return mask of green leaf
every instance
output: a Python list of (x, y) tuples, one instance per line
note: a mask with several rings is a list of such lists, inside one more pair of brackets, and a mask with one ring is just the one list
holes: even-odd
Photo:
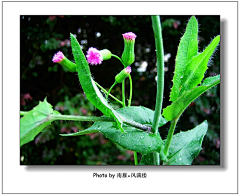
[(105, 115), (109, 117), (113, 117), (116, 121), (118, 126), (123, 133), (122, 124), (123, 122), (121, 118), (115, 110), (109, 105), (107, 101), (102, 95), (92, 78), (91, 75), (88, 63), (85, 57), (77, 40), (73, 34), (71, 34), (71, 42), (72, 50), (75, 62), (76, 62), (77, 68), (76, 68), (81, 85), (89, 101)]
[(26, 113), (20, 120), (20, 146), (21, 146), (33, 140), (35, 136), (39, 134), (46, 126), (50, 125), (53, 120), (52, 121), (51, 116), (55, 115), (59, 115), (61, 114), (56, 111), (55, 112), (52, 108), (52, 105), (47, 102), (46, 97), (43, 102), (39, 102), (39, 104), (32, 110)]
[(198, 23), (195, 17), (193, 16), (192, 16), (189, 21), (185, 32), (182, 38), (181, 39), (178, 49), (176, 60), (175, 70), (173, 80), (173, 86), (171, 90), (170, 97), (170, 101), (174, 101), (175, 100), (179, 97), (179, 93), (182, 82), (182, 77), (183, 79), (185, 69), (187, 65), (191, 60), (194, 56), (198, 54)]
[(181, 132), (177, 134), (174, 135), (169, 149), (168, 162), (162, 164), (166, 165), (191, 165), (195, 157), (197, 157), (202, 148), (201, 147), (203, 139), (206, 133), (208, 128), (208, 124), (206, 120), (204, 122), (197, 126), (193, 129), (185, 132)]
[(180, 116), (190, 103), (200, 96), (203, 93), (212, 87), (220, 83), (220, 75), (218, 75), (213, 77), (207, 78), (203, 81), (202, 85), (194, 88), (186, 92), (176, 100), (169, 106), (168, 106), (164, 109), (163, 110), (163, 116), (169, 121), (170, 121), (176, 118), (180, 117)]
[[(70, 134), (60, 134), (63, 136), (77, 136), (86, 134), (90, 132), (101, 132), (103, 135), (117, 144), (128, 150), (130, 150), (145, 154), (155, 151), (159, 152), (163, 143), (160, 137), (157, 135), (146, 132), (126, 124), (123, 125), (123, 128), (126, 133), (122, 133), (118, 130), (113, 122), (95, 122), (92, 126), (87, 129), (86, 130)], [(132, 121), (146, 125), (152, 125), (153, 118), (154, 112), (148, 108), (142, 107), (136, 107), (127, 107), (116, 110), (117, 113), (121, 114), (121, 118), (128, 118), (128, 121)], [(159, 122), (159, 127), (163, 125), (167, 122), (163, 117)]]
[(114, 123), (110, 122), (95, 122), (92, 126), (87, 129), (86, 130), (71, 134), (60, 134), (63, 136), (76, 136), (91, 132), (100, 132), (107, 138), (126, 149), (129, 150), (135, 151), (140, 153), (145, 154), (155, 151), (159, 152), (163, 143), (159, 136), (152, 134), (146, 132), (133, 127), (128, 125), (123, 125), (124, 131), (127, 133), (122, 133), (116, 127)]
[[(151, 109), (141, 106), (131, 106), (129, 107), (121, 108), (117, 110), (116, 110), (123, 118), (140, 123), (140, 124), (147, 125), (151, 126), (153, 122), (154, 115), (154, 111), (151, 110)], [(160, 119), (158, 126), (159, 128), (167, 123), (167, 120), (161, 116)]]
[(184, 76), (182, 82), (183, 83), (182, 86), (180, 93), (180, 95), (189, 90), (195, 87), (199, 84), (200, 84), (208, 67), (207, 66), (210, 58), (214, 52), (220, 41), (220, 36), (218, 36), (214, 38), (214, 39), (209, 45), (203, 52), (196, 56), (188, 63), (184, 72)]

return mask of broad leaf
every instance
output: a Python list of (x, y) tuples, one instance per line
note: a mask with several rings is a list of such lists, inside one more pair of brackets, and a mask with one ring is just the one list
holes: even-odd
[(167, 158), (170, 159), (165, 163), (162, 164), (166, 165), (191, 165), (195, 157), (197, 157), (202, 148), (201, 146), (202, 144), (203, 139), (206, 133), (208, 128), (208, 124), (206, 120), (204, 122), (197, 126), (193, 129), (185, 132), (181, 132), (173, 136), (171, 144), (169, 150), (169, 154)]
[(202, 85), (194, 88), (186, 92), (176, 100), (169, 106), (167, 106), (164, 110), (163, 108), (163, 113), (162, 115), (169, 121), (179, 117), (192, 101), (193, 101), (197, 98), (203, 93), (212, 87), (220, 83), (220, 75), (218, 75), (216, 76), (207, 78), (203, 81)]
[(180, 95), (189, 90), (195, 87), (199, 84), (200, 84), (204, 76), (205, 71), (206, 73), (208, 62), (213, 53), (218, 45), (220, 41), (220, 36), (217, 36), (202, 53), (196, 56), (188, 63), (184, 72), (184, 76), (182, 82), (183, 83), (181, 89), (179, 96)]
[[(157, 135), (146, 132), (136, 128), (129, 125), (123, 125), (123, 128), (126, 133), (122, 133), (118, 130), (113, 122), (95, 122), (91, 127), (83, 131), (78, 132), (70, 134), (60, 134), (63, 136), (77, 136), (86, 134), (90, 132), (101, 132), (103, 135), (117, 144), (128, 150), (130, 150), (145, 154), (155, 151), (160, 152), (163, 143), (160, 137)], [(152, 125), (152, 123), (154, 112), (148, 108), (142, 107), (125, 107), (127, 108), (122, 108), (115, 111), (121, 114), (121, 118), (128, 118), (128, 121), (132, 121), (146, 125)], [(163, 125), (168, 121), (162, 118), (159, 123), (159, 127)]]
[(39, 103), (34, 109), (26, 113), (20, 120), (20, 146), (21, 146), (33, 140), (35, 136), (41, 132), (46, 126), (50, 125), (53, 120), (49, 119), (54, 115), (59, 115), (61, 114), (56, 111), (55, 112), (52, 108), (52, 105), (47, 102), (46, 97), (45, 100), (43, 102), (39, 102)]
[(170, 97), (170, 101), (174, 101), (175, 100), (179, 97), (179, 93), (186, 66), (191, 60), (194, 56), (198, 54), (198, 23), (195, 17), (193, 16), (192, 16), (189, 21), (185, 32), (182, 38), (181, 39), (178, 49), (176, 60), (175, 70), (173, 80), (173, 86), (171, 90)]
[(106, 99), (104, 98), (99, 90), (96, 85), (91, 76), (89, 66), (85, 57), (78, 42), (76, 38), (71, 33), (71, 42), (72, 50), (75, 62), (76, 62), (77, 68), (76, 68), (81, 85), (89, 101), (105, 115), (109, 117), (113, 117), (116, 121), (118, 125), (118, 129), (119, 127), (123, 133), (122, 124), (123, 122), (120, 116), (115, 111), (108, 103)]
[(124, 128), (125, 133), (121, 133), (113, 122), (95, 122), (91, 127), (83, 131), (71, 134), (60, 134), (63, 136), (76, 136), (85, 134), (91, 132), (100, 132), (107, 138), (111, 140), (115, 143), (119, 145), (128, 150), (130, 150), (145, 154), (155, 151), (159, 152), (163, 143), (160, 137), (154, 134), (149, 133), (128, 125), (123, 125), (123, 130)]
[[(129, 120), (137, 122), (144, 125), (148, 125), (151, 126), (153, 122), (154, 115), (154, 111), (151, 110), (151, 109), (141, 106), (131, 106), (129, 107), (121, 108), (115, 111), (118, 113), (124, 118)], [(167, 120), (161, 116), (158, 127), (160, 127), (167, 123)]]

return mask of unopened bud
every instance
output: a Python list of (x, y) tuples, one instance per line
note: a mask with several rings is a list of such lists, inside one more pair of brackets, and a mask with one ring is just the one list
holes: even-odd
[(118, 83), (122, 83), (122, 81), (130, 75), (131, 71), (131, 67), (129, 65), (128, 67), (124, 69), (117, 75), (116, 74), (115, 81)]
[(124, 50), (122, 55), (122, 59), (124, 66), (125, 67), (126, 67), (132, 64), (134, 61), (135, 60), (134, 47), (136, 35), (133, 33), (131, 32), (127, 32), (129, 33), (125, 33), (123, 34), (124, 42)]

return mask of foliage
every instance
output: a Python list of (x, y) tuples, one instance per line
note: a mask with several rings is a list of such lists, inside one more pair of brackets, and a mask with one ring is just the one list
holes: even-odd
[[(59, 87), (59, 89), (61, 88), (64, 90), (58, 90), (58, 94), (61, 94), (68, 93), (68, 95), (64, 97), (67, 97), (73, 92), (70, 92), (69, 94), (69, 88), (67, 87), (65, 87), (65, 83), (63, 87)], [(137, 80), (139, 75), (142, 76), (139, 78), (146, 78), (145, 76), (147, 72), (136, 72), (136, 69), (135, 71), (134, 82)], [(188, 109), (194, 109), (192, 108), (196, 106), (197, 105), (202, 105), (200, 99), (202, 98), (198, 98), (195, 102), (195, 106), (194, 103), (192, 106), (190, 103), (190, 108)], [(196, 124), (199, 122), (195, 121), (201, 119), (201, 118), (193, 116), (190, 117), (192, 117), (192, 121)], [(218, 92), (217, 88), (212, 88), (214, 89), (210, 91), (214, 92), (209, 94), (214, 94), (214, 96), (215, 98)], [(116, 25), (119, 27), (118, 23), (116, 23), (114, 22), (118, 21), (122, 22), (120, 21), (122, 20), (115, 20), (115, 21), (113, 20), (111, 24)], [(116, 108), (116, 105), (113, 104), (115, 103), (111, 101), (111, 106), (115, 107), (114, 108), (113, 110), (117, 109)], [(95, 68), (91, 68), (92, 75), (94, 75), (94, 69)], [(138, 100), (138, 98), (134, 97), (135, 101), (135, 103), (133, 100), (133, 102), (136, 106), (136, 100)], [(199, 114), (200, 114), (204, 113), (202, 111), (204, 110), (199, 109)], [(138, 95), (139, 91), (135, 93), (135, 90), (134, 92), (134, 96)], [(105, 123), (103, 122), (96, 122), (93, 126), (94, 128), (94, 125), (100, 123)], [(55, 68), (57, 74), (59, 69), (60, 68)], [(154, 79), (153, 77), (152, 80), (149, 76), (149, 81), (153, 81)], [(96, 89), (96, 85), (94, 88), (94, 84), (92, 81), (93, 87), (93, 89)], [(99, 77), (100, 74), (101, 76), (101, 73), (97, 74), (95, 74), (95, 75)], [(70, 82), (74, 82), (74, 79), (70, 79)], [(112, 92), (117, 92), (118, 88), (117, 88)], [(48, 50), (44, 50), (42, 46), (42, 51), (44, 52)], [(169, 26), (165, 26), (165, 29), (169, 28)], [(189, 88), (185, 89), (187, 90), (183, 90), (186, 92), (187, 92)], [(25, 105), (25, 109), (23, 110), (28, 110), (26, 106)], [(99, 115), (99, 112), (94, 112), (98, 115)], [(35, 75), (37, 74), (38, 77), (38, 72), (37, 70)], [(212, 137), (210, 136), (206, 136), (211, 139)], [(105, 21), (107, 21), (107, 17), (105, 17)], [(85, 30), (85, 33), (83, 33), (84, 36), (84, 34), (86, 35), (87, 34)], [(49, 47), (49, 49), (53, 49), (53, 47)], [(202, 96), (206, 99), (208, 97), (204, 96)], [(145, 101), (146, 103), (147, 105), (149, 101)], [(62, 104), (60, 103), (56, 104), (58, 105), (58, 106)], [(29, 105), (28, 109), (29, 108), (31, 107), (29, 103), (28, 107)], [(151, 95), (150, 93), (148, 97), (151, 97)], [(209, 104), (204, 104), (207, 106), (209, 106)], [(85, 46), (84, 45), (83, 43), (83, 50)], [(215, 109), (219, 109), (218, 108), (218, 107), (216, 108), (216, 107), (215, 105)], [(44, 58), (38, 58), (41, 59), (46, 59)], [(54, 65), (52, 66), (59, 67), (55, 65)], [(133, 29), (134, 27), (134, 22), (133, 24)], [(66, 54), (67, 52), (69, 50), (66, 50)], [(82, 83), (80, 79), (81, 84), (82, 86)], [(110, 124), (113, 124), (111, 121)], [(146, 21), (148, 20), (144, 21), (144, 22), (148, 22)], [(50, 70), (48, 67), (48, 71)], [(84, 93), (88, 96), (86, 93), (86, 92)], [(141, 102), (141, 98), (139, 98), (140, 100)], [(184, 116), (188, 116), (187, 114)], [(55, 25), (50, 24), (53, 26)], [(83, 29), (82, 32), (84, 32), (84, 31)], [(139, 87), (135, 87), (138, 88), (139, 90)], [(48, 21), (48, 22), (52, 23), (49, 21)], [(25, 94), (27, 92), (26, 90)], [(49, 94), (48, 97), (50, 97)], [(62, 101), (61, 98), (60, 101)], [(150, 108), (152, 107), (150, 106), (149, 106)], [(186, 129), (186, 127), (183, 128)], [(216, 138), (217, 137), (213, 138), (216, 139)], [(112, 17), (115, 18), (117, 17)], [(138, 29), (137, 31), (139, 32)], [(90, 41), (89, 38), (88, 40)], [(68, 47), (67, 45), (66, 48)], [(137, 59), (137, 54), (136, 57)], [(137, 66), (137, 61), (136, 64)], [(134, 76), (134, 71), (133, 74)], [(192, 82), (187, 82), (190, 83)], [(56, 125), (55, 122), (54, 124)], [(60, 19), (59, 17), (58, 19)], [(103, 32), (102, 34), (104, 34)], [(103, 43), (102, 45), (104, 45)], [(31, 67), (33, 67), (32, 65)], [(167, 65), (166, 67), (168, 67)], [(190, 65), (189, 67), (191, 67)], [(65, 69), (64, 71), (66, 71)], [(32, 72), (34, 72), (33, 70)], [(137, 85), (139, 85), (138, 83)], [(100, 92), (99, 94), (101, 94)], [(65, 96), (61, 96), (63, 97)], [(213, 97), (212, 99), (214, 99)], [(50, 101), (52, 101), (51, 99)], [(209, 102), (208, 100), (207, 102)], [(215, 103), (217, 103), (216, 101)], [(76, 62), (76, 59), (75, 60)], [(84, 87), (83, 88), (84, 90)], [(59, 100), (58, 101), (59, 103)], [(216, 137), (216, 134), (215, 135)], [(174, 138), (173, 139), (174, 141)]]

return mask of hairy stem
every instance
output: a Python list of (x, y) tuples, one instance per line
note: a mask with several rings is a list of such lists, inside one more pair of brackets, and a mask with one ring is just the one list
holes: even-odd
[[(158, 130), (158, 126), (160, 119), (161, 115), (163, 98), (164, 84), (164, 54), (162, 36), (162, 31), (160, 17), (158, 16), (151, 16), (152, 21), (152, 25), (155, 39), (156, 52), (157, 62), (157, 89), (156, 102), (154, 115), (152, 129), (152, 133), (157, 134)], [(160, 161), (158, 152), (154, 152), (153, 155), (154, 163), (155, 165), (159, 165)]]
[(110, 122), (114, 122), (114, 119), (113, 118), (105, 117), (88, 116), (82, 116), (66, 115), (52, 115), (51, 114), (50, 119), (59, 120), (66, 120), (81, 121), (101, 121)]
[[(49, 116), (50, 120), (65, 120), (82, 121), (101, 121), (110, 122), (114, 122), (116, 121), (112, 118), (108, 117), (104, 117), (88, 116), (83, 116), (65, 115), (51, 115)], [(123, 117), (122, 116), (123, 123), (127, 124), (134, 127), (145, 131), (150, 132), (151, 129), (152, 128), (147, 126), (131, 120), (127, 119)]]

